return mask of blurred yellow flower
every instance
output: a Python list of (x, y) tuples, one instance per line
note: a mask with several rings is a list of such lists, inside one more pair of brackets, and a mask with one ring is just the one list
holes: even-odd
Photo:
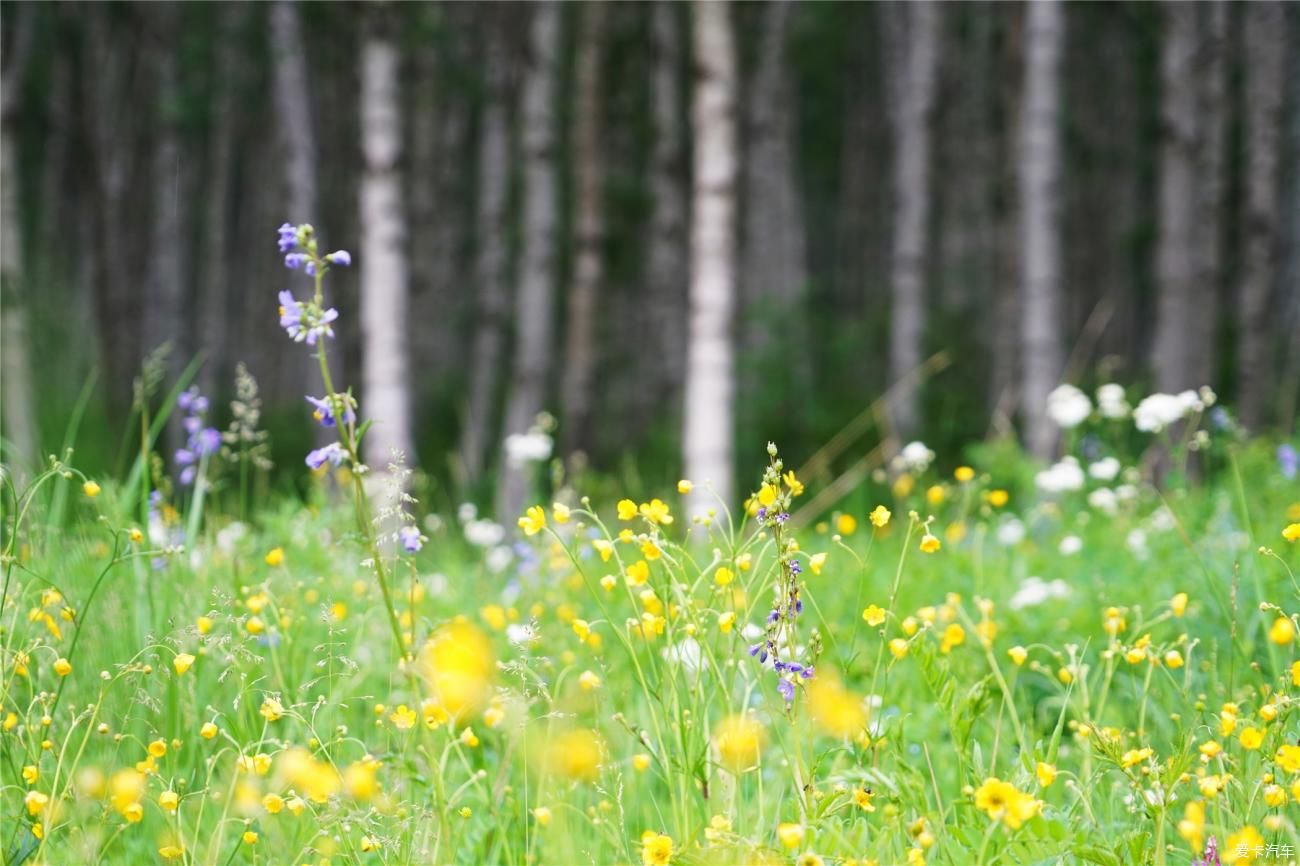
[(548, 742), (545, 749), (544, 766), (548, 772), (576, 781), (593, 782), (599, 777), (604, 751), (603, 742), (595, 731), (584, 728), (577, 728), (552, 737)]
[(1294, 623), (1289, 617), (1281, 616), (1275, 620), (1268, 633), (1269, 640), (1275, 644), (1282, 646), (1289, 645), (1296, 637), (1296, 628)]
[(265, 556), (265, 562), (268, 566), (277, 567), (284, 563), (285, 553), (281, 547), (275, 547), (268, 552)]
[(622, 499), (617, 504), (617, 515), (619, 520), (624, 521), (629, 521), (634, 519), (638, 513), (638, 508), (635, 502), (629, 499)]
[(820, 730), (832, 737), (843, 739), (855, 736), (866, 727), (867, 717), (862, 698), (845, 689), (833, 674), (828, 674), (819, 671), (818, 675), (807, 684), (809, 714)]
[(713, 732), (713, 743), (722, 765), (737, 773), (750, 769), (757, 764), (766, 739), (766, 734), (763, 728), (751, 715), (731, 715), (718, 723)]
[(642, 850), (641, 854), (643, 866), (667, 866), (671, 861), (674, 849), (671, 837), (648, 830), (642, 837)]
[(841, 513), (836, 518), (836, 531), (843, 536), (850, 536), (857, 530), (857, 520), (852, 515), (845, 513)]
[(1053, 783), (1057, 776), (1057, 768), (1053, 765), (1043, 762), (1037, 762), (1035, 773), (1040, 786), (1043, 788), (1047, 788)]
[(1281, 535), (1289, 542), (1295, 542), (1300, 539), (1300, 523), (1291, 523), (1284, 528)]
[(99, 484), (92, 480), (87, 480), (83, 485), (83, 493), (89, 498), (93, 498), (99, 495), (101, 488)]
[(814, 575), (820, 575), (823, 568), (828, 557), (828, 553), (820, 552), (811, 556), (809, 560), (809, 565), (811, 570)]
[(417, 663), (417, 670), (429, 688), (435, 701), (452, 717), (459, 718), (480, 713), (490, 695), (492, 675), (495, 669), (495, 657), (490, 644), (483, 632), (465, 620), (456, 620), (437, 629), (421, 650)]
[(65, 658), (60, 657), (53, 665), (53, 669), (56, 674), (61, 677), (67, 677), (72, 671), (72, 664)]
[(1017, 667), (1023, 666), (1028, 656), (1028, 651), (1022, 646), (1014, 646), (1008, 650), (1008, 655)]
[(1170, 602), (1171, 611), (1175, 617), (1181, 617), (1185, 614), (1189, 598), (1188, 594), (1184, 592), (1179, 592), (1173, 596)]
[(958, 482), (965, 483), (971, 481), (975, 476), (975, 471), (970, 466), (959, 466), (954, 472), (954, 477)]
[(786, 822), (778, 825), (777, 832), (778, 839), (783, 846), (787, 848), (792, 849), (800, 846), (805, 838), (805, 830), (803, 826), (798, 824)]
[(694, 485), (690, 480), (684, 479), (678, 481), (677, 488), (678, 493), (682, 495), (687, 495), (692, 492)]
[(1009, 500), (1009, 492), (1003, 489), (995, 489), (989, 491), (985, 496), (986, 501), (994, 508), (1000, 508), (1005, 506)]
[(985, 812), (991, 820), (1001, 822), (1011, 829), (1017, 829), (1025, 822), (1038, 813), (1042, 803), (1030, 795), (1015, 788), (1011, 783), (1002, 781), (995, 777), (989, 777), (975, 791), (975, 806)]
[(941, 543), (939, 539), (933, 535), (927, 532), (922, 538), (919, 546), (921, 551), (928, 554), (932, 554), (941, 548)]
[(878, 504), (869, 515), (870, 522), (877, 528), (882, 528), (889, 524), (892, 515), (891, 511), (882, 504)]

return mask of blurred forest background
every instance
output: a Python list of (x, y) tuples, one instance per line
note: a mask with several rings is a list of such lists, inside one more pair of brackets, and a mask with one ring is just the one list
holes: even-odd
[(350, 249), (357, 266), (330, 274), (329, 300), (341, 313), (331, 351), (376, 427), (375, 446), (404, 448), (413, 464), (481, 498), (519, 499), (499, 472), (503, 439), (551, 411), (557, 452), (607, 472), (635, 470), (656, 481), (695, 471), (728, 487), (736, 440), (751, 465), (769, 438), (790, 454), (810, 454), (889, 392), (887, 410), (866, 414), (866, 441), (921, 436), (936, 450), (1015, 431), (1041, 457), (1055, 446), (1043, 402), (1058, 382), (1135, 384), (1146, 392), (1212, 385), (1251, 429), (1294, 429), (1300, 358), (1300, 8), (1282, 3), (530, 3), (2, 3), (3, 43), (3, 433), (20, 456), (56, 450), (94, 369), (78, 450), (83, 469), (118, 467), (141, 360), (165, 342), (174, 375), (201, 356), (197, 379), (222, 418), (241, 360), (258, 382), (277, 463), (297, 476), (314, 434), (303, 395), (321, 392), (312, 358), (278, 331), (276, 291), (308, 291), (303, 275), (286, 270), (273, 244), (281, 222), (313, 222), (326, 249)]

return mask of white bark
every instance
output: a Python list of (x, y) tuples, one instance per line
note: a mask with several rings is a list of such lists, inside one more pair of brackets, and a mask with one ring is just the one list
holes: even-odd
[(1026, 445), (1032, 454), (1043, 459), (1050, 458), (1058, 433), (1045, 411), (1047, 395), (1059, 384), (1064, 364), (1061, 331), (1062, 284), (1061, 271), (1060, 208), (1061, 143), (1060, 128), (1061, 98), (1061, 65), (1065, 25), (1065, 6), (1056, 0), (1045, 0), (1027, 5), (1024, 107), (1022, 112), (1018, 179), (1021, 220), (1021, 404)]
[(654, 53), (651, 83), (654, 125), (651, 184), (653, 200), (647, 268), (652, 333), (658, 359), (655, 387), (648, 390), (648, 398), (661, 404), (665, 398), (676, 395), (683, 381), (686, 351), (688, 270), (686, 233), (687, 211), (680, 83), (681, 57), (679, 6), (674, 0), (656, 0), (652, 12)]
[(477, 257), (475, 268), (476, 319), (469, 371), (469, 394), (460, 447), (464, 483), (475, 483), (482, 474), (490, 441), (504, 345), (504, 328), (509, 306), (506, 285), (507, 252), (505, 238), (505, 223), (509, 176), (509, 132), (505, 99), (507, 58), (500, 33), (495, 27), (489, 35), (485, 63), (488, 79), (481, 126), (478, 189), (478, 211), (476, 223)]
[[(517, 305), (518, 310), (513, 380), (505, 414), (504, 435), (526, 433), (544, 407), (552, 362), (557, 202), (555, 103), (560, 8), (549, 0), (534, 6), (531, 30), (531, 57), (522, 95), (523, 153), (524, 169), (523, 236)], [(507, 524), (521, 512), (528, 492), (531, 467), (503, 460), (498, 478), (497, 513)], [(583, 10), (588, 17), (601, 6), (594, 3)], [(578, 104), (579, 115), (585, 106)]]
[(270, 33), (274, 56), (273, 85), (279, 138), (288, 194), (286, 220), (296, 224), (319, 219), (316, 186), (318, 157), (312, 119), (306, 53), (301, 31), (300, 8), (296, 0), (277, 0), (270, 7)]
[(734, 378), (732, 337), (735, 288), (735, 228), (736, 144), (735, 121), (736, 67), (729, 4), (705, 0), (694, 5), (693, 37), (696, 78), (693, 98), (694, 158), (694, 193), (691, 245), (690, 313), (683, 443), (686, 476), (697, 485), (686, 506), (694, 515), (716, 503), (705, 488), (710, 488), (728, 504), (733, 492), (733, 414)]
[[(893, 188), (895, 215), (890, 264), (892, 295), (890, 342), (890, 380), (896, 382), (920, 366), (925, 329), (927, 297), (926, 258), (930, 246), (929, 225), (931, 190), (931, 128), (937, 72), (938, 7), (929, 0), (886, 7), (891, 55), (889, 64), (890, 108), (893, 143)], [(890, 405), (890, 416), (896, 432), (904, 436), (914, 432), (920, 420), (916, 387), (899, 388)]]
[(1280, 170), (1287, 37), (1285, 10), (1279, 2), (1259, 2), (1246, 5), (1244, 33), (1251, 61), (1245, 66), (1246, 162), (1244, 245), (1240, 291), (1240, 335), (1238, 355), (1238, 405), (1242, 421), (1248, 428), (1256, 428), (1265, 420), (1268, 392), (1273, 376), (1271, 293), (1277, 273)]
[(375, 469), (385, 469), (395, 452), (402, 452), (410, 463), (414, 460), (411, 431), (407, 333), (408, 279), (403, 192), (398, 164), (402, 142), (398, 85), (399, 55), (394, 40), (376, 33), (367, 37), (361, 51), (361, 130), (365, 169), (360, 188), (361, 245), (360, 250), (361, 318), (363, 349), (362, 406), (366, 417), (375, 421), (363, 443), (365, 460)]
[(21, 287), (23, 271), (18, 182), (16, 171), (17, 145), (14, 123), (20, 92), (30, 54), (33, 30), (29, 9), (14, 7), (9, 21), (14, 42), (3, 58), (3, 78), (0, 82), (0, 434), (5, 438), (4, 461), (17, 470), (29, 462), (34, 467), (39, 460), (37, 430), (25, 312)]
[(575, 76), (575, 100), (573, 145), (576, 195), (574, 270), (569, 290), (565, 358), (562, 392), (564, 419), (562, 429), (566, 452), (585, 451), (590, 445), (593, 384), (596, 360), (595, 323), (597, 296), (603, 273), (603, 174), (600, 133), (601, 90), (600, 45), (605, 3), (590, 2), (584, 5)]

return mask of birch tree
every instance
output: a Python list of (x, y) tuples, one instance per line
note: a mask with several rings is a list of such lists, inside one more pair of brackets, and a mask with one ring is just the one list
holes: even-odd
[(735, 290), (736, 66), (729, 4), (705, 1), (693, 5), (693, 46), (696, 75), (692, 107), (694, 178), (691, 244), (690, 309), (683, 444), (686, 476), (697, 485), (687, 504), (688, 511), (697, 514), (715, 504), (706, 487), (728, 502), (733, 488), (733, 417), (734, 379), (732, 333)]
[[(523, 235), (517, 302), (518, 311), (513, 375), (503, 431), (505, 435), (526, 433), (545, 404), (552, 361), (556, 228), (558, 205), (556, 169), (555, 99), (560, 10), (556, 3), (548, 0), (533, 7), (529, 62), (523, 87), (521, 111), (524, 168)], [(529, 465), (504, 459), (498, 476), (497, 513), (507, 522), (521, 511), (528, 491)], [(579, 103), (577, 109), (580, 116), (585, 106)]]
[(460, 450), (463, 481), (474, 484), (482, 474), (492, 433), (496, 397), (499, 384), (508, 304), (505, 226), (509, 176), (509, 135), (506, 101), (507, 55), (499, 22), (489, 19), (484, 62), (487, 79), (480, 131), (476, 231), (475, 294), (476, 302), (474, 334), (470, 357), (468, 402), (462, 430)]
[(1280, 171), (1287, 34), (1284, 6), (1276, 2), (1260, 2), (1244, 6), (1244, 37), (1250, 49), (1250, 62), (1245, 68), (1246, 179), (1242, 274), (1240, 284), (1240, 337), (1238, 347), (1238, 406), (1242, 422), (1249, 428), (1257, 428), (1265, 419), (1268, 393), (1273, 377), (1271, 297), (1277, 271)]
[[(365, 460), (375, 468), (385, 468), (396, 451), (413, 461), (407, 333), (408, 321), (408, 266), (406, 258), (406, 222), (399, 162), (402, 142), (399, 88), (399, 52), (385, 20), (375, 20), (368, 29), (361, 50), (361, 136), (365, 167), (360, 190), (361, 243), (360, 247), (361, 323), (363, 343), (362, 397), (366, 416), (375, 422), (364, 440)], [(380, 9), (375, 18), (387, 11)]]
[[(1221, 189), (1217, 174), (1220, 169), (1221, 97), (1214, 94), (1223, 67), (1214, 56), (1220, 49), (1214, 40), (1213, 27), (1223, 12), (1219, 4), (1168, 3), (1160, 7), (1165, 20), (1160, 63), (1162, 137), (1159, 150), (1158, 231), (1156, 261), (1158, 292), (1153, 358), (1156, 386), (1160, 391), (1173, 392), (1209, 384), (1212, 362), (1219, 236), (1217, 231), (1219, 202), (1212, 190)], [(1208, 26), (1200, 20), (1204, 12), (1212, 16)]]
[(684, 373), (688, 272), (686, 231), (687, 201), (685, 186), (685, 144), (682, 120), (681, 78), (682, 60), (680, 5), (672, 0), (655, 0), (652, 11), (653, 60), (651, 74), (651, 89), (654, 130), (651, 179), (652, 206), (647, 271), (652, 336), (659, 360), (649, 398), (660, 405), (678, 396)]
[(600, 130), (601, 125), (600, 50), (605, 4), (598, 1), (583, 4), (575, 77), (573, 144), (576, 205), (574, 240), (574, 269), (569, 289), (565, 359), (562, 385), (563, 419), (562, 431), (566, 452), (585, 451), (590, 447), (592, 416), (593, 382), (596, 361), (595, 330), (598, 293), (603, 274), (603, 173)]
[(19, 235), (20, 222), (17, 165), (17, 112), (33, 41), (32, 12), (36, 7), (11, 6), (8, 25), (12, 30), (12, 41), (0, 62), (3, 73), (0, 83), (0, 223), (5, 227), (0, 234), (0, 395), (0, 432), (14, 451), (5, 450), (5, 461), (17, 467), (28, 461), (39, 461), (37, 427), (35, 421), (26, 311), (24, 303), (22, 246)]
[(1027, 5), (1024, 105), (1021, 116), (1018, 183), (1021, 219), (1021, 404), (1026, 446), (1037, 458), (1050, 458), (1058, 433), (1045, 411), (1048, 394), (1059, 384), (1064, 362), (1061, 335), (1062, 278), (1061, 271), (1060, 206), (1061, 145), (1060, 141), (1061, 65), (1065, 25), (1064, 3), (1046, 0)]
[(273, 88), (278, 137), (282, 154), (287, 191), (287, 221), (296, 224), (319, 219), (317, 199), (318, 153), (313, 127), (306, 52), (301, 31), (300, 8), (297, 0), (275, 0), (270, 7), (270, 35), (273, 51)]
[[(890, 268), (892, 297), (890, 331), (890, 378), (895, 384), (921, 364), (926, 319), (927, 289), (925, 259), (930, 246), (929, 229), (931, 190), (931, 128), (937, 68), (938, 8), (929, 0), (885, 6), (887, 40), (890, 46), (888, 76), (893, 153), (892, 180), (895, 216), (893, 229)], [(917, 388), (911, 386), (898, 389), (889, 405), (892, 424), (899, 436), (914, 433), (919, 421)]]

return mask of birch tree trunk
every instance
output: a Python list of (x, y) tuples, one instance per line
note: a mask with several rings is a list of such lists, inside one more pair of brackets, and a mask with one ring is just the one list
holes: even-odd
[[(938, 7), (930, 0), (886, 7), (888, 39), (892, 50), (889, 63), (890, 109), (893, 138), (893, 190), (895, 214), (890, 266), (892, 293), (890, 340), (890, 380), (896, 383), (921, 364), (926, 318), (927, 288), (925, 259), (930, 246), (929, 229), (931, 189), (931, 128), (937, 66)], [(890, 403), (890, 417), (897, 435), (912, 435), (919, 423), (918, 392), (915, 387), (900, 388)]]
[(317, 176), (318, 156), (312, 116), (306, 53), (301, 31), (300, 10), (297, 0), (275, 0), (270, 7), (270, 33), (274, 56), (273, 86), (279, 138), (287, 186), (287, 221), (296, 224), (320, 219), (317, 209)]
[(30, 15), (34, 7), (12, 6), (7, 24), (13, 31), (12, 43), (2, 59), (3, 76), (0, 91), (0, 226), (0, 320), (0, 434), (13, 449), (4, 448), (4, 461), (19, 471), (26, 465), (36, 467), (40, 459), (27, 330), (20, 221), (17, 164), (16, 116), (31, 50), (33, 29)]
[(413, 464), (408, 361), (408, 266), (406, 256), (406, 221), (399, 159), (402, 145), (400, 99), (398, 87), (399, 57), (397, 45), (382, 21), (377, 21), (364, 40), (361, 52), (361, 132), (365, 169), (360, 188), (361, 246), (360, 250), (361, 322), (363, 336), (362, 397), (366, 417), (375, 420), (363, 443), (365, 460), (374, 468), (384, 469), (398, 452)]
[(1244, 38), (1250, 52), (1250, 63), (1245, 67), (1246, 161), (1244, 242), (1240, 295), (1240, 337), (1238, 347), (1238, 407), (1243, 424), (1249, 429), (1257, 429), (1265, 420), (1273, 367), (1271, 298), (1277, 272), (1280, 170), (1287, 34), (1284, 6), (1277, 2), (1257, 2), (1244, 7)]
[(590, 447), (593, 381), (596, 360), (595, 321), (597, 298), (603, 273), (603, 172), (600, 131), (601, 125), (600, 51), (605, 5), (599, 1), (583, 4), (575, 80), (573, 145), (576, 197), (574, 244), (574, 270), (569, 290), (565, 358), (562, 392), (564, 418), (562, 429), (566, 453), (585, 451)]
[[(1216, 262), (1200, 245), (1217, 242), (1217, 231), (1208, 233), (1201, 223), (1208, 220), (1217, 224), (1218, 217), (1201, 211), (1207, 204), (1204, 184), (1212, 182), (1204, 175), (1207, 136), (1217, 135), (1213, 118), (1204, 117), (1201, 87), (1207, 85), (1198, 4), (1172, 3), (1161, 6), (1165, 24), (1161, 54), (1161, 102), (1162, 138), (1159, 157), (1158, 230), (1156, 262), (1158, 290), (1156, 327), (1153, 355), (1156, 388), (1164, 392), (1174, 392), (1210, 384), (1215, 293), (1211, 275), (1206, 273), (1207, 263)], [(1221, 68), (1210, 61), (1209, 71)]]
[(741, 293), (745, 302), (745, 342), (747, 351), (763, 351), (773, 319), (795, 311), (793, 307), (805, 288), (807, 280), (803, 211), (797, 178), (794, 118), (796, 112), (785, 49), (793, 6), (790, 0), (774, 0), (762, 6), (763, 18), (757, 63), (746, 101), (748, 107), (744, 193), (745, 201)]
[(693, 97), (694, 160), (689, 339), (687, 354), (685, 412), (683, 441), (685, 473), (697, 486), (687, 502), (688, 513), (698, 514), (717, 504), (709, 490), (728, 503), (733, 493), (733, 412), (734, 380), (732, 334), (735, 290), (736, 66), (729, 4), (704, 0), (693, 5), (693, 38), (696, 79)]
[(688, 296), (688, 273), (686, 232), (685, 151), (682, 123), (681, 75), (682, 61), (680, 6), (672, 0), (656, 0), (651, 13), (654, 52), (651, 82), (654, 133), (651, 182), (653, 199), (647, 269), (652, 336), (659, 360), (649, 394), (652, 404), (674, 406), (679, 398), (685, 368)]
[(1060, 131), (1061, 95), (1061, 64), (1065, 25), (1065, 5), (1055, 0), (1045, 0), (1027, 5), (1024, 107), (1022, 112), (1018, 179), (1021, 217), (1021, 404), (1026, 446), (1039, 459), (1050, 458), (1058, 433), (1045, 411), (1047, 396), (1060, 380), (1064, 365), (1061, 332), (1062, 297), (1060, 219), (1061, 152)]
[(499, 26), (490, 26), (484, 62), (488, 81), (482, 116), (479, 148), (478, 209), (476, 224), (477, 248), (475, 267), (476, 322), (470, 358), (469, 395), (460, 446), (462, 482), (474, 484), (483, 473), (492, 432), (504, 345), (504, 330), (508, 313), (506, 228), (505, 224), (509, 177), (509, 135), (506, 103), (506, 52)]
[[(546, 0), (534, 6), (531, 27), (530, 63), (523, 88), (521, 111), (524, 168), (523, 235), (517, 303), (516, 345), (513, 363), (514, 374), (505, 414), (504, 435), (526, 433), (545, 404), (552, 362), (554, 289), (556, 277), (555, 251), (558, 204), (556, 171), (555, 96), (561, 11), (556, 3)], [(522, 510), (529, 488), (531, 465), (502, 460), (497, 491), (497, 515), (508, 525)], [(582, 10), (588, 19), (602, 6), (593, 3)], [(579, 99), (576, 110), (580, 119), (588, 106)], [(590, 49), (584, 42), (581, 52)]]

